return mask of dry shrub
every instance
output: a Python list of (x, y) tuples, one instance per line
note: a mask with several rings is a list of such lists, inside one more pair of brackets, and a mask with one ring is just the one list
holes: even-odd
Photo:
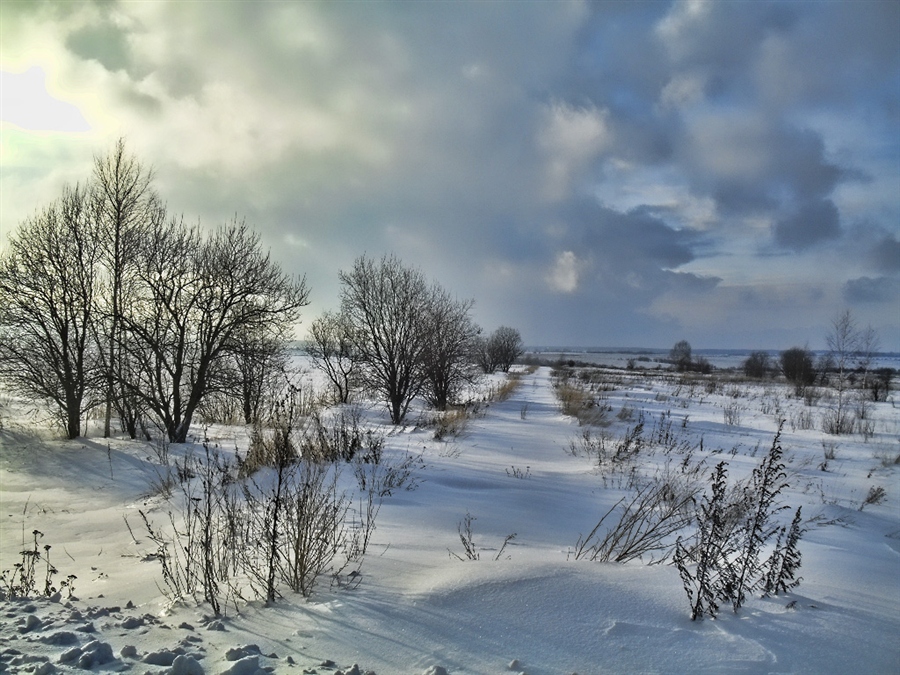
[(793, 431), (802, 430), (812, 430), (815, 426), (816, 418), (811, 410), (805, 409), (791, 415), (790, 421), (790, 425)]
[(855, 425), (855, 419), (850, 408), (833, 407), (822, 414), (822, 430), (831, 435), (843, 435), (852, 433)]
[(246, 455), (240, 462), (239, 474), (242, 478), (253, 474), (262, 468), (275, 466), (284, 458), (296, 459), (298, 455), (293, 439), (293, 433), (299, 421), (289, 413), (274, 417), (269, 428), (264, 427), (261, 422), (254, 423), (251, 432), (249, 448)]
[(477, 407), (469, 406), (464, 406), (453, 408), (440, 413), (433, 418), (432, 423), (434, 426), (434, 439), (439, 441), (460, 436), (464, 431), (470, 418), (477, 412)]
[(590, 459), (594, 459), (599, 467), (621, 465), (634, 458), (646, 445), (646, 440), (643, 435), (645, 424), (641, 421), (633, 427), (628, 427), (621, 439), (617, 439), (605, 430), (595, 434), (588, 428), (584, 429), (578, 437), (570, 441), (568, 448), (569, 453), (574, 456), (584, 456)]
[[(675, 545), (671, 537), (691, 523), (694, 515), (694, 499), (700, 488), (696, 484), (676, 475), (665, 474), (656, 477), (649, 483), (639, 488), (631, 495), (622, 498), (605, 513), (586, 537), (580, 537), (576, 544), (574, 556), (576, 560), (584, 559), (603, 562), (613, 561), (622, 563), (660, 552), (662, 556), (655, 562), (661, 562), (669, 556)], [(618, 521), (601, 534), (603, 525), (614, 512), (618, 512)]]
[(889, 468), (893, 466), (900, 465), (900, 453), (894, 454), (889, 451), (879, 451), (872, 456), (878, 461), (882, 468)]
[(724, 421), (725, 425), (734, 426), (738, 426), (741, 424), (743, 407), (736, 401), (727, 404), (723, 409)]
[[(367, 548), (381, 500), (394, 490), (414, 488), (413, 472), (422, 462), (409, 457), (397, 463), (382, 463), (383, 436), (361, 429), (359, 411), (343, 410), (327, 424), (318, 414), (306, 419), (298, 417), (296, 408), (287, 403), (277, 407), (270, 428), (255, 427), (250, 451), (236, 468), (221, 455), (204, 444), (205, 455), (189, 457), (185, 464), (185, 479), (181, 481), (180, 517), (169, 511), (169, 528), (159, 529), (142, 514), (150, 539), (155, 543), (169, 597), (173, 599), (192, 597), (204, 599), (218, 615), (230, 604), (249, 595), (269, 602), (279, 596), (282, 584), (308, 598), (322, 577), (330, 576), (338, 581), (349, 566), (357, 572)], [(339, 487), (340, 473), (351, 459), (363, 498), (355, 510), (353, 497)]]
[(866, 505), (876, 505), (882, 503), (886, 498), (886, 490), (881, 486), (871, 486), (866, 496), (860, 505), (859, 511), (862, 511)]
[(590, 393), (580, 386), (574, 385), (567, 381), (563, 381), (557, 385), (555, 389), (557, 397), (560, 401), (563, 414), (575, 417), (580, 425), (609, 426), (611, 420), (607, 419), (608, 414), (612, 409), (606, 402)]
[(492, 391), (490, 398), (494, 401), (505, 401), (513, 394), (520, 385), (522, 380), (522, 374), (518, 372), (509, 372), (505, 381), (496, 389)]
[(316, 462), (335, 462), (340, 461), (349, 462), (359, 454), (367, 461), (378, 463), (382, 455), (384, 440), (382, 434), (362, 427), (362, 411), (353, 405), (341, 409), (337, 415), (328, 420), (317, 414), (310, 416), (305, 425), (299, 443), (299, 454), (306, 460)]

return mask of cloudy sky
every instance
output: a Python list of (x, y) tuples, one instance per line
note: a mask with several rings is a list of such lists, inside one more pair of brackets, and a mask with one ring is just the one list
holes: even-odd
[(156, 187), (173, 211), (212, 229), (238, 213), (262, 233), (265, 245), (288, 271), (306, 276), (313, 293), (307, 317), (338, 306), (338, 272), (360, 255), (396, 254), (462, 298), (475, 298), (475, 319), (488, 331), (502, 324), (519, 327), (527, 344), (667, 347), (685, 337), (696, 347), (784, 348), (797, 344), (820, 348), (830, 320), (845, 307), (878, 329), (883, 349), (900, 350), (900, 4), (894, 0), (842, 2), (395, 2), (48, 2), (0, 2), (0, 54), (2, 58), (0, 227), (5, 237), (36, 208), (58, 196), (63, 185), (88, 178), (93, 160), (123, 135), (130, 150), (156, 171)]

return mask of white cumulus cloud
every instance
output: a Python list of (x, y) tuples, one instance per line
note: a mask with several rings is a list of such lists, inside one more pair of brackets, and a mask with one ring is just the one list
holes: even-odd
[(546, 278), (548, 283), (553, 290), (564, 293), (571, 293), (578, 289), (581, 264), (574, 252), (570, 251), (563, 251), (557, 255), (554, 263)]
[(564, 198), (570, 194), (573, 181), (578, 173), (610, 145), (611, 135), (608, 125), (608, 111), (594, 107), (580, 108), (558, 103), (550, 106), (547, 111), (545, 124), (540, 134), (539, 144), (546, 157), (546, 170), (544, 188), (544, 196), (551, 201), (556, 201)]

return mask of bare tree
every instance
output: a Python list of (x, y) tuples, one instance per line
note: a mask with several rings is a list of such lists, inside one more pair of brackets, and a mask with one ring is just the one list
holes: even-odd
[(259, 421), (263, 410), (272, 403), (287, 381), (290, 356), (287, 346), (288, 340), (286, 334), (288, 327), (282, 324), (271, 324), (264, 327), (240, 327), (236, 330), (227, 351), (231, 354), (227, 364), (232, 370), (231, 384), (225, 386), (228, 396), (239, 401), (244, 421), (247, 425)]
[(507, 326), (502, 326), (494, 331), (489, 340), (488, 347), (491, 353), (491, 359), (501, 371), (508, 372), (513, 364), (524, 352), (524, 344), (518, 330)]
[(0, 374), (12, 388), (23, 394), (49, 402), (55, 410), (69, 439), (81, 435), (81, 419), (84, 412), (95, 404), (91, 396), (98, 365), (93, 343), (97, 286), (101, 253), (98, 240), (91, 228), (88, 200), (85, 191), (78, 186), (65, 189), (61, 198), (23, 223), (19, 230), (11, 236), (7, 253), (0, 260)]
[(134, 287), (137, 255), (150, 223), (163, 217), (161, 200), (152, 188), (153, 172), (127, 151), (124, 139), (120, 138), (108, 155), (95, 157), (91, 191), (93, 215), (96, 220), (99, 242), (103, 249), (102, 263), (105, 271), (103, 287), (104, 324), (98, 334), (98, 341), (105, 364), (106, 376), (106, 405), (104, 421), (104, 437), (110, 436), (112, 411), (114, 407), (126, 431), (134, 439), (140, 410), (136, 408), (138, 399), (115, 385), (129, 378), (128, 371), (141, 366), (128, 363), (119, 347), (126, 338), (122, 331), (122, 314)]
[(325, 312), (309, 325), (307, 351), (314, 366), (325, 374), (331, 383), (337, 403), (348, 403), (357, 378), (359, 367), (359, 355), (356, 350), (352, 326), (347, 316), (340, 313)]
[(669, 356), (669, 360), (674, 363), (678, 372), (685, 372), (691, 369), (692, 361), (692, 349), (690, 343), (686, 340), (681, 340), (674, 345), (670, 351)]
[(486, 337), (478, 336), (471, 341), (471, 357), (485, 374), (491, 374), (499, 369), (507, 373), (511, 366), (524, 351), (524, 345), (518, 330), (508, 327), (502, 326)]
[(865, 386), (872, 355), (877, 349), (877, 334), (871, 326), (860, 331), (849, 308), (840, 313), (832, 320), (830, 332), (826, 336), (826, 342), (829, 348), (829, 355), (836, 374), (835, 388), (837, 392), (837, 401), (831, 412), (825, 419), (826, 431), (836, 434), (848, 433), (853, 430), (854, 421), (851, 409), (852, 397), (850, 390), (853, 371), (858, 368), (863, 370)]
[(760, 379), (766, 377), (770, 370), (770, 358), (768, 353), (764, 351), (753, 351), (745, 360), (742, 365), (744, 373), (747, 377), (756, 378)]
[(117, 347), (139, 362), (146, 364), (133, 379), (121, 383), (158, 417), (170, 441), (185, 442), (195, 411), (205, 396), (224, 387), (227, 381), (228, 359), (232, 357), (242, 331), (265, 331), (274, 326), (289, 326), (297, 320), (301, 308), (307, 304), (308, 291), (304, 280), (287, 277), (260, 249), (258, 236), (237, 220), (221, 228), (204, 240), (196, 228), (188, 228), (179, 220), (172, 219), (165, 223), (155, 222), (146, 242), (136, 297), (122, 317), (126, 340), (117, 343)]
[(497, 365), (493, 358), (494, 354), (490, 348), (490, 343), (489, 338), (480, 335), (472, 341), (471, 348), (471, 358), (482, 371), (484, 374), (491, 374), (496, 371)]
[(815, 382), (816, 374), (812, 353), (806, 348), (794, 347), (784, 351), (780, 355), (780, 368), (786, 379), (794, 385), (796, 395), (801, 395), (807, 387)]
[(424, 393), (426, 399), (435, 409), (444, 410), (457, 399), (462, 389), (473, 381), (476, 375), (470, 358), (473, 340), (479, 336), (481, 330), (471, 319), (470, 312), (474, 302), (454, 300), (444, 289), (434, 285), (431, 292), (430, 307), (426, 317), (428, 338), (423, 356), (424, 375), (427, 381)]
[(830, 332), (826, 336), (826, 342), (839, 378), (839, 391), (847, 373), (851, 368), (851, 363), (859, 347), (859, 333), (854, 319), (850, 310), (845, 310), (839, 314), (832, 320)]
[(349, 272), (340, 271), (340, 279), (343, 285), (341, 297), (341, 312), (351, 322), (357, 352), (363, 365), (361, 375), (368, 389), (383, 397), (386, 402), (392, 423), (401, 424), (412, 401), (422, 390), (425, 384), (422, 364), (428, 338), (426, 316), (430, 307), (430, 292), (422, 271), (405, 267), (394, 255), (383, 257), (379, 263), (365, 256), (358, 257)]
[(880, 340), (876, 330), (870, 324), (866, 328), (861, 330), (859, 336), (859, 361), (858, 366), (862, 371), (863, 380), (862, 384), (865, 389), (872, 389), (872, 365), (873, 359), (880, 347)]

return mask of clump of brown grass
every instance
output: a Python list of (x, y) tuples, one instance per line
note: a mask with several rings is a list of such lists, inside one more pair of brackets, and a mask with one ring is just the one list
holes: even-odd
[(581, 425), (609, 426), (610, 421), (606, 418), (611, 409), (606, 402), (594, 396), (581, 386), (574, 385), (569, 381), (561, 381), (556, 388), (556, 394), (564, 414), (577, 418)]
[(506, 380), (491, 392), (490, 399), (493, 401), (505, 401), (512, 395), (521, 384), (522, 380), (522, 373), (518, 372), (509, 372), (507, 376)]
[(434, 439), (439, 441), (460, 436), (465, 429), (469, 420), (474, 413), (473, 409), (468, 405), (449, 409), (440, 413), (433, 418), (434, 432)]

